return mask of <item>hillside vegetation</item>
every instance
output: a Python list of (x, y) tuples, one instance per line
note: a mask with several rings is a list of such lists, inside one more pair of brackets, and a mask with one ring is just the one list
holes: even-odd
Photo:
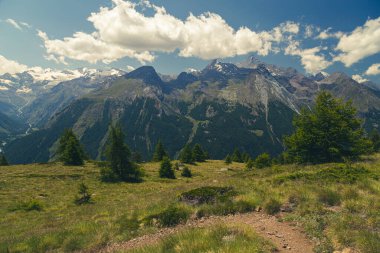
[[(279, 220), (291, 222), (303, 228), (308, 236), (314, 243), (316, 252), (330, 252), (347, 248), (351, 248), (364, 252), (378, 252), (380, 245), (380, 155), (373, 155), (359, 162), (350, 164), (334, 163), (319, 165), (275, 165), (269, 168), (246, 170), (243, 163), (234, 163), (227, 165), (222, 161), (211, 161), (188, 166), (192, 172), (192, 178), (181, 177), (181, 171), (176, 171), (176, 179), (163, 179), (159, 177), (160, 163), (142, 163), (143, 183), (105, 183), (100, 180), (100, 169), (97, 163), (89, 162), (82, 166), (64, 166), (60, 163), (5, 166), (0, 168), (0, 252), (69, 252), (77, 250), (98, 250), (109, 244), (125, 241), (146, 234), (156, 233), (161, 227), (173, 226), (191, 219), (214, 215), (249, 212), (260, 209), (264, 212), (275, 215), (282, 210)], [(218, 226), (210, 228), (194, 228), (174, 235), (157, 244), (151, 245), (136, 252), (202, 252), (206, 251), (223, 252), (272, 252), (273, 246), (252, 231), (240, 226)], [(79, 205), (75, 203), (81, 183), (86, 185), (91, 198), (88, 204)], [(218, 243), (220, 238), (233, 234), (230, 244)]]

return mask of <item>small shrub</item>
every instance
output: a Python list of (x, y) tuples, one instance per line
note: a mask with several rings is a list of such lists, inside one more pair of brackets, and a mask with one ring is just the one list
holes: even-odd
[(190, 169), (188, 167), (184, 167), (183, 172), (182, 170), (181, 176), (185, 177), (190, 178), (192, 177), (192, 173)]
[(260, 155), (255, 159), (255, 167), (260, 169), (261, 168), (270, 167), (271, 165), (271, 159), (269, 154), (265, 153), (264, 153)]
[(326, 205), (331, 206), (339, 205), (341, 201), (341, 198), (339, 194), (331, 190), (326, 189), (322, 189), (324, 190), (320, 190), (317, 194), (317, 197), (320, 202)]
[(279, 212), (281, 207), (281, 203), (277, 200), (273, 199), (271, 199), (265, 203), (264, 206), (264, 211), (268, 214), (273, 215)]
[(11, 211), (19, 211), (17, 210), (26, 211), (41, 211), (43, 210), (43, 206), (41, 202), (37, 200), (30, 200), (26, 202), (23, 202), (19, 203), (16, 207), (12, 208), (11, 207)]
[(230, 155), (228, 154), (225, 158), (224, 162), (227, 164), (231, 164), (232, 163), (232, 159)]
[(175, 226), (188, 220), (190, 216), (190, 212), (186, 209), (181, 207), (171, 206), (169, 207), (163, 211), (157, 214), (151, 215), (145, 218), (146, 223), (150, 224), (151, 225), (156, 225), (155, 223), (157, 222), (159, 226), (164, 227), (170, 227)]
[(241, 200), (234, 202), (230, 200), (223, 202), (219, 202), (215, 204), (202, 206), (196, 213), (197, 218), (205, 217), (213, 215), (222, 216), (239, 213), (245, 213), (253, 211), (255, 209), (255, 205), (249, 202)]
[(197, 188), (181, 194), (180, 196), (180, 200), (190, 204), (194, 204), (198, 205), (200, 204), (209, 203), (208, 204), (217, 202), (222, 202), (228, 199), (237, 193), (231, 188), (233, 187), (200, 187), (202, 188)]
[(75, 198), (74, 203), (77, 205), (87, 204), (90, 203), (91, 199), (91, 195), (88, 190), (88, 187), (82, 182), (79, 186), (78, 193), (79, 195)]
[(246, 162), (246, 169), (248, 170), (252, 170), (254, 168), (255, 164), (254, 160), (250, 159)]

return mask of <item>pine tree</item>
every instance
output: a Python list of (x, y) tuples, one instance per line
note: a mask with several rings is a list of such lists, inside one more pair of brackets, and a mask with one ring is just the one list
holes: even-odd
[(137, 182), (141, 181), (141, 173), (139, 169), (135, 163), (131, 159), (131, 153), (128, 147), (124, 142), (124, 135), (120, 127), (111, 127), (111, 130), (109, 138), (109, 143), (107, 149), (106, 155), (108, 160), (110, 164), (110, 168), (116, 179), (127, 182)]
[(75, 204), (79, 205), (89, 203), (91, 199), (91, 194), (90, 194), (87, 186), (82, 182), (79, 186), (78, 193), (79, 194), (75, 199)]
[(246, 152), (244, 152), (242, 156), (242, 158), (243, 162), (247, 163), (250, 159), (251, 161), (251, 159), (250, 155)]
[(181, 176), (190, 178), (191, 176), (192, 178), (192, 173), (190, 169), (188, 167), (184, 167), (182, 172), (181, 175)]
[(165, 156), (169, 157), (167, 152), (166, 152), (164, 147), (161, 141), (162, 140), (158, 140), (158, 142), (155, 148), (155, 151), (153, 155), (153, 160), (154, 162), (158, 162), (162, 161)]
[(189, 145), (187, 143), (180, 153), (179, 158), (181, 162), (190, 164), (194, 163), (192, 152), (192, 151)]
[(356, 117), (356, 111), (351, 102), (344, 102), (340, 99), (335, 98), (329, 93), (323, 90), (317, 97), (315, 106), (311, 110), (304, 108), (300, 114), (294, 118), (295, 133), (284, 140), (286, 147), (287, 157), (294, 162), (303, 163), (319, 163), (341, 161), (345, 158), (354, 159), (372, 149), (370, 141), (364, 138), (364, 132), (361, 126), (361, 120)]
[(380, 136), (379, 132), (375, 129), (373, 129), (370, 134), (369, 136), (372, 143), (373, 149), (373, 151), (378, 152), (380, 149)]
[(227, 164), (231, 164), (232, 162), (231, 156), (228, 154), (225, 159), (225, 163)]
[(246, 169), (248, 170), (252, 170), (255, 165), (255, 164), (254, 160), (250, 158), (246, 163)]
[(85, 154), (81, 145), (79, 141), (71, 129), (66, 129), (60, 139), (59, 142), (58, 152), (59, 158), (64, 164), (65, 165), (70, 165), (74, 166), (77, 165), (82, 165), (84, 164)]
[(9, 164), (4, 154), (2, 153), (0, 153), (0, 166), (8, 166)]
[(235, 162), (242, 163), (243, 161), (242, 157), (241, 156), (240, 150), (237, 148), (236, 147), (231, 158), (233, 162)]
[(164, 157), (161, 162), (160, 166), (159, 173), (160, 178), (164, 178), (175, 179), (175, 173), (172, 167), (172, 165), (170, 159), (168, 157)]
[(205, 154), (200, 144), (195, 144), (194, 148), (193, 146), (192, 155), (193, 161), (198, 162), (204, 162), (206, 158), (205, 155)]

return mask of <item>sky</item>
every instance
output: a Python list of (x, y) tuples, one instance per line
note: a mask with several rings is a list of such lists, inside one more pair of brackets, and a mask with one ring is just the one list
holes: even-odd
[(0, 74), (21, 72), (33, 68), (42, 71), (49, 69), (72, 69), (84, 67), (97, 68), (117, 68), (129, 71), (143, 65), (153, 65), (158, 72), (165, 74), (177, 74), (188, 69), (202, 69), (213, 59), (220, 59), (226, 62), (240, 62), (252, 55), (264, 62), (284, 67), (293, 67), (305, 74), (315, 74), (322, 71), (329, 73), (337, 71), (345, 72), (359, 82), (370, 80), (380, 84), (380, 0), (322, 0), (316, 1), (294, 0), (148, 0), (129, 1), (120, 0), (0, 0)]

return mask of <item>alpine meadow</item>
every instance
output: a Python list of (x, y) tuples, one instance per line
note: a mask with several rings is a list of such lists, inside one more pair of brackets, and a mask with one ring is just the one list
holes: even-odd
[(207, 253), (380, 253), (380, 4), (378, 0), (358, 1), (246, 0), (228, 1), (96, 0), (92, 1), (0, 0), (0, 156), (0, 253), (76, 252), (81, 253)]

